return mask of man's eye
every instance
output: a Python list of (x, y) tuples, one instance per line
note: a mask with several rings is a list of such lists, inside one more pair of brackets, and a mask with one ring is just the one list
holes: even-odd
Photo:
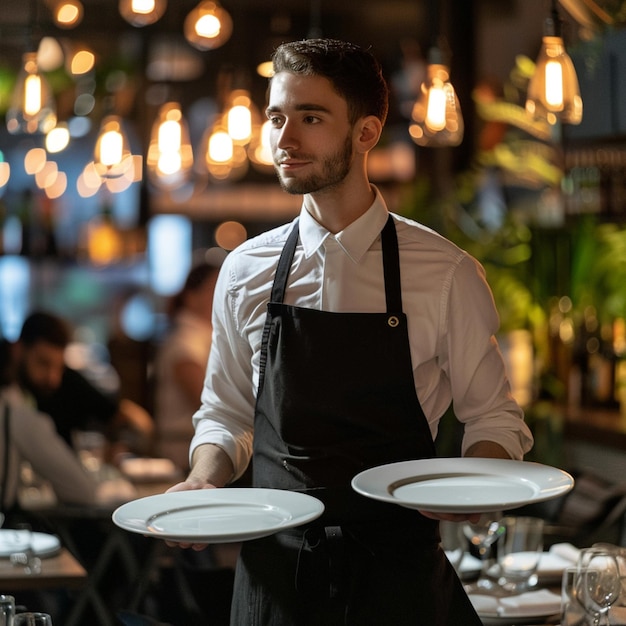
[(314, 124), (319, 122), (319, 118), (318, 118), (314, 116), (307, 116), (304, 118), (304, 122), (307, 124)]
[(275, 116), (269, 116), (268, 119), (271, 125), (274, 126), (280, 126), (282, 123), (282, 118)]

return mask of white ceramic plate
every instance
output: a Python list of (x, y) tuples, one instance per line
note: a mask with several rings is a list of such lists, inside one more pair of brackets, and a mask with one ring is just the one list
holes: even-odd
[(511, 509), (527, 504), (550, 499), (566, 493), (573, 487), (574, 481), (568, 473), (556, 468), (536, 463), (501, 459), (463, 458), (434, 458), (393, 463), (365, 470), (352, 479), (352, 489), (363, 495), (377, 500), (428, 511), (446, 513), (464, 513), (497, 511)]
[(266, 536), (285, 529), (301, 525), (314, 520), (322, 514), (325, 505), (316, 498), (302, 493), (283, 490), (250, 488), (221, 488), (165, 493), (138, 499), (124, 504), (115, 510), (112, 517), (114, 523), (125, 530), (159, 538), (183, 542), (210, 543), (223, 543), (243, 541)]
[[(41, 558), (49, 557), (58, 553), (61, 547), (60, 540), (56, 536), (49, 534), (37, 532), (32, 532), (30, 540), (35, 555)], [(0, 529), (0, 557), (8, 557), (12, 554), (25, 550), (28, 546), (19, 533), (11, 529)]]

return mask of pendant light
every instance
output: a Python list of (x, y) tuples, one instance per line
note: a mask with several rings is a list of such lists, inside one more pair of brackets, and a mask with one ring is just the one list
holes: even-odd
[(132, 175), (131, 171), (134, 167), (133, 157), (130, 150), (128, 141), (121, 118), (117, 115), (109, 115), (102, 120), (94, 151), (94, 162), (99, 175), (103, 179)]
[(52, 18), (56, 26), (63, 29), (73, 29), (81, 23), (84, 15), (84, 6), (80, 0), (48, 0), (52, 14)]
[(184, 22), (184, 36), (190, 44), (201, 51), (216, 49), (224, 44), (231, 37), (233, 25), (231, 16), (219, 3), (211, 0), (203, 0), (188, 14)]
[(167, 7), (167, 0), (120, 0), (119, 5), (119, 12), (124, 19), (133, 26), (138, 27), (143, 27), (157, 22), (163, 15)]
[(26, 133), (30, 134), (39, 133), (45, 133), (54, 128), (56, 121), (56, 108), (52, 92), (48, 83), (38, 67), (36, 51), (28, 51), (23, 56), (22, 67), (14, 89), (10, 107), (7, 112), (6, 121), (8, 131), (13, 134)]
[(421, 84), (419, 94), (412, 111), (412, 122), (409, 127), (409, 132), (414, 142), (418, 145), (426, 147), (435, 147), (456, 146), (461, 143), (464, 131), (464, 125), (459, 102), (455, 91), (449, 79), (449, 67), (444, 64), (440, 48), (435, 46), (430, 49), (429, 53), (426, 80)]
[(561, 34), (561, 24), (556, 5), (556, 0), (552, 0), (552, 7), (551, 16), (546, 19), (541, 49), (536, 64), (536, 69), (529, 83), (526, 104), (526, 110), (534, 119), (544, 119), (553, 125), (559, 122), (576, 125), (582, 121), (583, 105), (576, 73), (573, 63), (566, 51)]
[(187, 123), (183, 116), (180, 103), (171, 101), (161, 106), (158, 116), (153, 125), (147, 157), (148, 176), (155, 185), (165, 189), (174, 189), (187, 182), (191, 174), (193, 165), (193, 155)]

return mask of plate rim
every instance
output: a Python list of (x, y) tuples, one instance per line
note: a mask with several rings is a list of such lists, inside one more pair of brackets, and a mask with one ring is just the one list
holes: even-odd
[[(324, 504), (318, 499), (308, 494), (290, 490), (266, 488), (226, 488), (200, 489), (161, 493), (136, 499), (123, 504), (116, 508), (112, 515), (113, 522), (122, 529), (154, 538), (179, 542), (210, 543), (223, 543), (243, 541), (267, 536), (286, 529), (305, 524), (318, 518), (324, 511)], [(172, 506), (165, 506), (168, 500), (190, 500), (189, 505), (195, 502), (196, 507), (204, 503), (198, 502), (198, 498), (207, 498), (206, 505), (253, 504), (288, 511), (288, 505), (283, 500), (295, 500), (309, 505), (308, 510), (297, 514), (290, 519), (258, 530), (194, 534), (184, 534), (159, 531), (149, 528), (148, 521)], [(122, 517), (138, 507), (145, 506), (150, 507), (143, 514), (143, 519), (136, 517), (128, 522)], [(253, 494), (257, 496), (262, 494), (265, 499), (261, 502), (246, 502), (246, 497), (250, 498)], [(281, 503), (273, 502), (277, 498)]]
[[(428, 459), (416, 459), (386, 464), (367, 469), (357, 474), (352, 478), (351, 485), (356, 492), (366, 497), (411, 508), (441, 513), (465, 513), (486, 512), (511, 509), (527, 504), (548, 500), (569, 492), (574, 486), (574, 478), (565, 470), (536, 462), (511, 459), (496, 459), (477, 457), (436, 457)], [(408, 501), (398, 497), (388, 491), (392, 484), (415, 477), (441, 474), (445, 463), (447, 472), (451, 471), (450, 465), (458, 467), (466, 466), (465, 471), (483, 467), (481, 474), (491, 473), (500, 477), (512, 476), (519, 477), (523, 480), (529, 480), (528, 476), (518, 473), (522, 467), (529, 473), (549, 473), (552, 477), (561, 479), (560, 483), (554, 485), (549, 489), (530, 498), (493, 501), (493, 504), (483, 503), (479, 505), (452, 503), (448, 504)], [(383, 478), (390, 472), (397, 474), (393, 480)], [(370, 483), (369, 489), (364, 486), (363, 482)], [(489, 472), (484, 469), (489, 466), (493, 467)]]

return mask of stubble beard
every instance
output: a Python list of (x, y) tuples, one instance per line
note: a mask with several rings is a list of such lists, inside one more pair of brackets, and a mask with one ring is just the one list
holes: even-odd
[(346, 177), (350, 169), (352, 162), (352, 136), (348, 134), (342, 146), (333, 154), (327, 157), (321, 162), (322, 166), (322, 173), (314, 173), (304, 178), (284, 177), (279, 165), (275, 165), (275, 169), (281, 186), (287, 193), (295, 195), (308, 194), (333, 188), (342, 182)]

